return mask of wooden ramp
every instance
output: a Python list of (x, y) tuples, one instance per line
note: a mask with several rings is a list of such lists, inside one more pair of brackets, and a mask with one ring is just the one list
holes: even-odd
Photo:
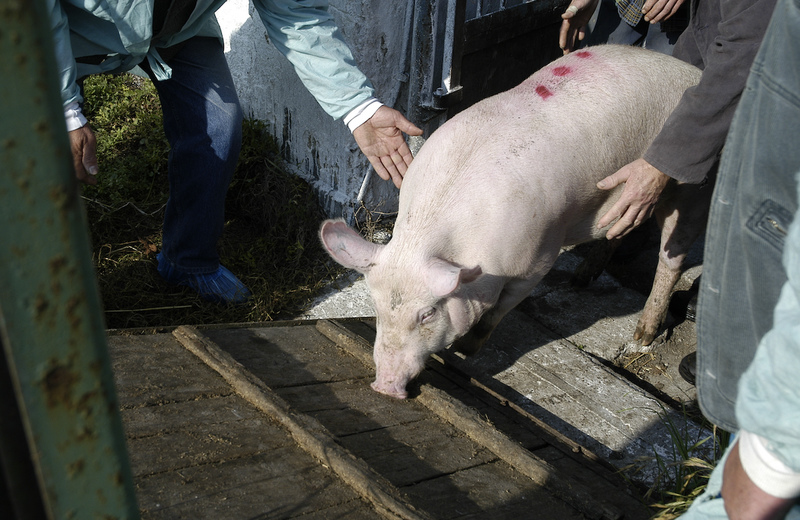
[(646, 519), (650, 514), (618, 475), (600, 460), (481, 385), (459, 373), (445, 356), (433, 360), (412, 388), (412, 398), (402, 401), (377, 394), (368, 386), (375, 375), (370, 353), (375, 328), (369, 320), (319, 320), (208, 328), (179, 327), (171, 332), (111, 331), (109, 343), (142, 518), (174, 519), (316, 518), (491, 519)]

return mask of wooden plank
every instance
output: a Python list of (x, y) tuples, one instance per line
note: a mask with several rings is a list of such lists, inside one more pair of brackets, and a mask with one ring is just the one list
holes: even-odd
[(286, 428), (301, 447), (331, 469), (371, 503), (384, 516), (413, 520), (428, 518), (427, 514), (416, 510), (402, 499), (397, 489), (384, 478), (341, 447), (324, 427), (312, 418), (295, 412), (260, 380), (256, 378), (230, 355), (192, 327), (182, 326), (173, 331), (173, 335), (187, 348), (220, 374), (237, 392), (259, 409), (268, 414)]
[[(236, 421), (209, 423), (190, 420), (186, 421), (186, 426), (178, 430), (166, 431), (154, 435), (129, 439), (130, 459), (134, 476), (139, 476), (247, 457), (277, 449), (290, 442), (283, 430), (267, 418), (263, 417)], [(193, 415), (187, 414), (188, 420)]]
[(554, 497), (544, 488), (531, 486), (530, 480), (521, 475), (502, 460), (448, 475), (410, 487), (404, 488), (405, 492), (418, 501), (419, 505), (440, 518), (451, 518), (481, 520), (518, 520), (524, 518), (548, 518), (562, 520), (585, 520), (585, 516)]
[[(254, 328), (226, 330), (208, 330), (203, 333), (239, 362), (247, 365), (248, 370), (258, 373), (260, 378), (272, 388), (280, 388), (286, 386), (295, 386), (319, 382), (340, 381), (363, 377), (364, 371), (361, 365), (347, 356), (341, 356), (341, 349), (333, 344), (310, 324), (306, 326)], [(298, 371), (297, 367), (302, 367), (302, 371)]]
[(109, 336), (108, 340), (111, 362), (121, 407), (125, 408), (164, 403), (192, 400), (200, 396), (211, 396), (230, 395), (232, 391), (221, 378), (208, 378), (208, 367), (184, 349), (178, 348), (178, 344), (170, 334), (155, 334), (147, 336)]
[(172, 336), (152, 335), (148, 336), (111, 336), (110, 351), (114, 360), (120, 400), (128, 404), (122, 414), (142, 517), (148, 519), (190, 518), (194, 519), (237, 520), (243, 518), (316, 518), (338, 517), (358, 519), (375, 519), (377, 511), (330, 470), (298, 447), (288, 432), (241, 397), (235, 394), (219, 375), (178, 343)]
[[(480, 417), (475, 410), (464, 405), (441, 390), (428, 385), (423, 385), (419, 394), (415, 399), (430, 409), (445, 420), (458, 428), (475, 441), (485, 446), (519, 471), (563, 500), (575, 507), (588, 517), (593, 519), (606, 518), (613, 520), (621, 518), (624, 514), (617, 507), (594, 497), (583, 487), (560, 473), (556, 468), (527, 450), (494, 428)], [(318, 323), (318, 328), (326, 332), (341, 345), (363, 361), (370, 345), (364, 339), (354, 335), (348, 330), (332, 322), (328, 322), (324, 324)]]
[(309, 457), (296, 446), (290, 445), (268, 453), (243, 459), (238, 459), (202, 466), (192, 466), (179, 470), (160, 473), (136, 480), (143, 518), (164, 519), (187, 518), (194, 519), (293, 518), (298, 516), (324, 518), (327, 511), (347, 511), (347, 518), (375, 518), (376, 512), (348, 486), (344, 485), (328, 470)]
[[(413, 404), (402, 403), (372, 391), (364, 380), (359, 380), (319, 385), (310, 385), (279, 389), (275, 392), (284, 398), (294, 409), (312, 415), (322, 422), (335, 435), (340, 436), (418, 421), (428, 416), (428, 412), (423, 408)], [(255, 371), (256, 378), (260, 376), (259, 372)]]
[(167, 431), (177, 430), (185, 427), (188, 419), (192, 422), (207, 423), (227, 422), (246, 419), (263, 418), (263, 414), (242, 400), (238, 395), (200, 399), (177, 403), (168, 403), (157, 406), (145, 406), (133, 408), (123, 409), (122, 412), (126, 433), (129, 438), (152, 436)]
[(340, 442), (353, 453), (363, 459), (399, 488), (483, 464), (496, 459), (496, 455), (472, 441), (455, 428), (437, 418), (431, 418), (415, 423), (372, 431), (340, 438)]

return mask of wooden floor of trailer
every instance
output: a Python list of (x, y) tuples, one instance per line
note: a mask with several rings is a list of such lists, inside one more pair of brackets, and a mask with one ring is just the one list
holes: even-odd
[(374, 367), (370, 356), (375, 324), (370, 320), (315, 320), (307, 321), (151, 331), (110, 331), (109, 344), (139, 505), (144, 519), (371, 519), (375, 518), (470, 519), (646, 519), (650, 513), (613, 468), (490, 389), (464, 375), (446, 354), (432, 359), (404, 402), (371, 391)]

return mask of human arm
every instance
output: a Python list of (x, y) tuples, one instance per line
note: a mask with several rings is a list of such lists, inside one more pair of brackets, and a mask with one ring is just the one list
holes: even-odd
[[(753, 451), (766, 450), (761, 443), (761, 439), (750, 432), (742, 431), (727, 457), (724, 468), (721, 494), (724, 500), (725, 508), (730, 520), (782, 520), (797, 498), (788, 496), (776, 496), (764, 490), (764, 486), (769, 489), (769, 484), (764, 484), (763, 479), (757, 484), (749, 475), (758, 475), (764, 471), (760, 457), (751, 453)], [(791, 476), (779, 471), (773, 473), (773, 478), (777, 478), (787, 483), (797, 485), (800, 475)], [(772, 465), (776, 462), (773, 458)], [(791, 489), (788, 494), (792, 495)]]
[[(800, 369), (800, 211), (797, 211), (784, 243), (783, 264), (787, 277), (774, 311), (773, 328), (764, 335), (751, 363), (740, 379), (736, 405), (736, 419), (742, 431), (725, 467), (722, 494), (731, 520), (783, 518), (785, 511), (800, 497), (800, 394), (797, 374)], [(795, 175), (797, 186), (800, 187), (800, 175)], [(746, 512), (754, 515), (743, 516)]]
[(584, 39), (588, 23), (597, 7), (600, 0), (573, 0), (562, 15), (562, 22), (559, 34), (559, 46), (565, 55), (574, 50), (578, 42)]
[(82, 113), (80, 104), (82, 100), (77, 82), (77, 70), (70, 40), (68, 19), (58, 0), (47, 0), (46, 5), (50, 17), (56, 61), (60, 83), (61, 94), (64, 107), (65, 119), (76, 178), (82, 182), (89, 184), (96, 184), (96, 176), (98, 172), (98, 166), (96, 154), (96, 138)]
[(616, 203), (601, 218), (597, 223), (598, 228), (604, 228), (616, 220), (615, 224), (605, 233), (608, 239), (620, 238), (639, 226), (643, 221), (650, 217), (659, 198), (670, 178), (645, 160), (638, 159), (598, 182), (597, 187), (604, 190), (610, 190), (621, 184), (625, 183), (625, 188)]
[[(731, 0), (725, 5), (725, 19), (715, 24), (714, 44), (700, 59), (691, 48), (693, 40), (681, 38), (675, 48), (675, 55), (699, 60), (704, 67), (699, 83), (685, 91), (680, 101), (643, 157), (644, 161), (664, 175), (682, 182), (697, 184), (705, 182), (712, 171), (724, 144), (727, 133), (751, 66), (769, 22), (774, 0)], [(648, 183), (648, 179), (639, 179), (640, 173), (634, 172), (629, 175), (615, 175), (626, 178), (626, 184), (620, 199), (610, 212), (601, 218), (600, 223), (606, 225), (618, 216), (627, 221), (609, 231), (609, 238), (621, 236), (636, 227), (635, 222), (644, 215), (652, 213), (652, 207), (655, 203), (651, 193), (642, 190), (641, 185)], [(600, 183), (610, 187), (620, 184), (609, 177)]]
[[(272, 0), (255, 0), (255, 5), (273, 44), (290, 62), (304, 85), (327, 113), (335, 119), (343, 118), (353, 134), (356, 142), (381, 177), (392, 181), (398, 186), (412, 158), (403, 134), (421, 135), (422, 131), (405, 118), (400, 112), (378, 102), (374, 97), (374, 90), (368, 78), (359, 70), (351, 53), (327, 9), (328, 4), (325, 0), (276, 2)], [(365, 112), (365, 108), (373, 113)]]

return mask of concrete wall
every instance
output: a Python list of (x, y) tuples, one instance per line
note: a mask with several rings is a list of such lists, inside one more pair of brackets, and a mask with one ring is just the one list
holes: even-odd
[[(305, 89), (288, 62), (269, 42), (259, 17), (249, 0), (229, 0), (218, 12), (217, 16), (226, 38), (226, 53), (246, 115), (264, 120), (283, 148), (284, 157), (300, 176), (310, 182), (319, 195), (324, 209), (329, 216), (343, 216), (350, 218), (365, 176), (370, 170), (368, 162), (358, 148), (349, 131), (341, 121), (333, 121)], [(379, 99), (387, 104), (393, 105), (403, 81), (404, 26), (407, 6), (413, 3), (394, 0), (331, 0), (331, 12), (353, 52), (360, 69), (373, 81)], [(373, 173), (364, 195), (365, 206), (370, 210), (391, 211), (396, 209), (397, 189)]]

